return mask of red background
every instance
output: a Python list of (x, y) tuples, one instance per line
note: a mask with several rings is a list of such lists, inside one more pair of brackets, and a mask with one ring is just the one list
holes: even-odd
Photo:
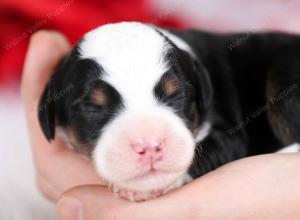
[(63, 32), (73, 44), (87, 31), (102, 24), (123, 21), (139, 21), (151, 23), (161, 26), (178, 27), (184, 26), (177, 18), (167, 16), (163, 14), (159, 15), (151, 8), (146, 0), (91, 0), (87, 1), (71, 0), (0, 0), (0, 85), (6, 84), (20, 79), (24, 58), (30, 37), (32, 33), (40, 29), (53, 29)]

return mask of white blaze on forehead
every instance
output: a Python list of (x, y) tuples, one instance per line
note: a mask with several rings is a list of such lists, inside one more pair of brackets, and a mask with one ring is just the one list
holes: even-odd
[(123, 22), (121, 23), (105, 25), (90, 32), (85, 36), (80, 49), (82, 58), (92, 58), (103, 67), (107, 75), (102, 75), (101, 78), (114, 87), (121, 95), (126, 108), (133, 108), (142, 107), (146, 108), (156, 102), (153, 93), (154, 87), (168, 67), (167, 63), (163, 58), (165, 53), (169, 47), (164, 38), (153, 28), (149, 26), (134, 22)]

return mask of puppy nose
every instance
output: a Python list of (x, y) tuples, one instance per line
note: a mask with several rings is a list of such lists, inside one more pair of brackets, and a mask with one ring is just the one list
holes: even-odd
[(141, 160), (146, 163), (153, 163), (158, 161), (162, 159), (162, 145), (160, 141), (142, 141), (132, 144), (133, 151), (140, 155)]

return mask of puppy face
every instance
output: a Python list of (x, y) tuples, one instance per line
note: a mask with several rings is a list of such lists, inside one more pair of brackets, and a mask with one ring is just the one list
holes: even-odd
[[(74, 149), (89, 156), (93, 161), (99, 174), (111, 183), (123, 188), (136, 191), (151, 191), (165, 188), (179, 179), (186, 173), (193, 159), (195, 147), (195, 137), (201, 124), (204, 120), (211, 97), (211, 90), (209, 80), (205, 71), (188, 53), (180, 49), (171, 41), (159, 31), (151, 27), (137, 23), (121, 23), (103, 26), (86, 34), (61, 65), (53, 78), (49, 83), (41, 100), (39, 116), (42, 128), (48, 139), (54, 138), (54, 121), (64, 127)], [(59, 99), (48, 102), (51, 97), (71, 84), (73, 89)]]

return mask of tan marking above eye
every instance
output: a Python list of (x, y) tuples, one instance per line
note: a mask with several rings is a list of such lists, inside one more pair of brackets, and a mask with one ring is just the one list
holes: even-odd
[(106, 95), (101, 89), (97, 88), (95, 89), (93, 89), (91, 93), (91, 100), (93, 104), (94, 102), (94, 104), (102, 106), (107, 104), (107, 97)]
[(163, 90), (165, 94), (169, 96), (175, 93), (178, 89), (178, 81), (175, 79), (170, 77), (166, 77), (166, 79), (164, 79), (163, 84)]

